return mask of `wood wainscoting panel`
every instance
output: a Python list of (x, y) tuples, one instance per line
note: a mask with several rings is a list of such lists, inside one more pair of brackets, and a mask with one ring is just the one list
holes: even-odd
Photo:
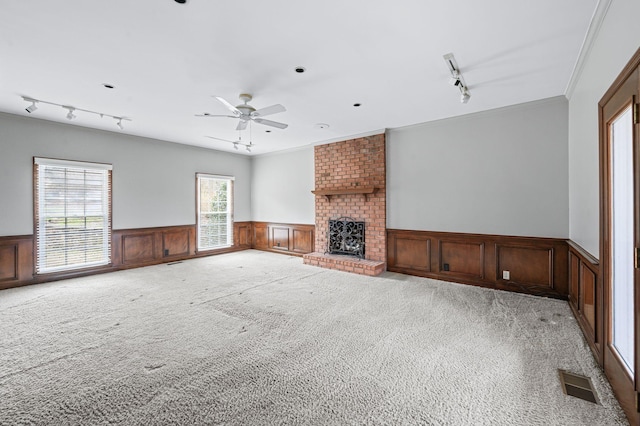
[(155, 258), (155, 236), (153, 232), (146, 233), (127, 235), (123, 235), (121, 240), (122, 242), (122, 264), (135, 263), (141, 263), (152, 262)]
[(392, 259), (397, 268), (405, 269), (413, 269), (425, 272), (431, 272), (431, 239), (416, 238), (410, 235), (393, 235), (388, 238), (388, 244), (389, 258)]
[(596, 324), (596, 274), (588, 267), (583, 263), (580, 270), (581, 278), (581, 285), (582, 289), (581, 296), (579, 300), (580, 310), (583, 313), (587, 323), (591, 328), (591, 330), (595, 330)]
[(263, 250), (269, 250), (269, 229), (267, 223), (261, 222), (254, 222), (253, 226), (254, 234), (253, 233), (252, 247), (256, 249)]
[(26, 284), (32, 282), (34, 278), (33, 235), (27, 235), (25, 236), (12, 236), (0, 237), (0, 289), (8, 288)]
[(234, 245), (240, 248), (246, 249), (251, 248), (252, 242), (252, 222), (234, 222)]
[(468, 277), (478, 279), (483, 279), (485, 275), (484, 272), (484, 260), (485, 244), (482, 242), (459, 241), (442, 238), (438, 240), (438, 272), (445, 275), (455, 275)]
[(570, 291), (569, 304), (586, 339), (599, 365), (603, 366), (603, 353), (604, 347), (602, 343), (603, 337), (604, 319), (602, 314), (603, 310), (603, 287), (599, 279), (600, 269), (599, 261), (574, 242), (569, 241), (569, 271)]
[(275, 226), (270, 226), (270, 240), (271, 248), (276, 250), (280, 250), (289, 251), (289, 239), (290, 229), (289, 227)]
[(294, 252), (303, 254), (310, 253), (313, 251), (315, 239), (314, 238), (314, 226), (309, 225), (305, 228), (300, 226), (292, 228), (292, 249)]
[(176, 226), (114, 230), (112, 234), (112, 266), (117, 269), (145, 266), (188, 258), (196, 256), (196, 234), (195, 225), (182, 225)]
[(15, 287), (23, 285), (46, 282), (75, 277), (91, 275), (113, 271), (152, 265), (198, 257), (208, 256), (246, 249), (250, 248), (251, 240), (252, 222), (236, 222), (234, 226), (234, 234), (238, 228), (233, 246), (196, 253), (196, 225), (190, 225), (112, 230), (111, 264), (92, 268), (35, 275), (34, 260), (34, 235), (0, 237), (0, 289)]
[(510, 276), (509, 280), (521, 283), (541, 286), (553, 288), (553, 248), (541, 247), (525, 247), (501, 244), (496, 244), (496, 254), (497, 264), (496, 275), (500, 280), (503, 276), (503, 271), (509, 271)]
[(191, 254), (192, 242), (193, 238), (191, 234), (192, 230), (191, 228), (183, 228), (175, 230), (162, 231), (162, 257), (187, 256)]
[[(387, 270), (391, 271), (504, 290), (564, 299), (568, 297), (568, 249), (566, 241), (562, 239), (440, 232), (388, 229)], [(509, 270), (510, 280), (503, 280), (502, 270)]]
[(569, 301), (576, 306), (578, 306), (579, 294), (579, 285), (580, 263), (580, 259), (574, 252), (570, 250), (569, 253)]
[(315, 226), (306, 224), (294, 224), (263, 222), (253, 222), (254, 236), (252, 243), (252, 248), (260, 250), (282, 253), (299, 256), (312, 252), (314, 247)]
[(16, 280), (18, 277), (18, 244), (16, 243), (14, 244), (0, 245), (0, 281), (12, 280)]
[(33, 237), (31, 234), (26, 236), (10, 236), (0, 237), (0, 289), (15, 287), (33, 282), (34, 276)]

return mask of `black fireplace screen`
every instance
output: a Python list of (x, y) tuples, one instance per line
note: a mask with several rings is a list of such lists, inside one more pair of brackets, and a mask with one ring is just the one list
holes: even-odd
[(364, 259), (365, 251), (365, 222), (356, 222), (353, 218), (343, 217), (336, 220), (329, 220), (328, 241), (328, 249), (327, 253), (334, 254), (341, 254), (352, 255)]

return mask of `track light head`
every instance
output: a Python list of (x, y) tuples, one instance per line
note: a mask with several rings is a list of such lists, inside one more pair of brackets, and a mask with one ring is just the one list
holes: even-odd
[(456, 70), (454, 70), (449, 80), (449, 83), (454, 86), (458, 86), (462, 83), (461, 81), (461, 77), (458, 71)]
[(246, 147), (246, 151), (249, 152), (251, 152), (251, 145), (247, 145)]
[(31, 113), (37, 110), (38, 108), (35, 100), (28, 100), (33, 103), (25, 109), (28, 113)]
[(125, 129), (124, 128), (122, 124), (122, 118), (118, 117), (113, 117), (116, 118), (118, 120), (116, 124), (117, 124), (117, 125), (120, 129), (121, 130)]
[(466, 87), (462, 90), (461, 95), (461, 103), (465, 104), (468, 103), (468, 102), (470, 98), (470, 94)]
[(68, 113), (67, 113), (66, 117), (68, 120), (72, 120), (77, 117), (74, 114), (75, 108), (66, 106), (63, 106), (63, 108), (68, 109)]
[(238, 142), (234, 142), (233, 145), (234, 149), (237, 150), (239, 149)]

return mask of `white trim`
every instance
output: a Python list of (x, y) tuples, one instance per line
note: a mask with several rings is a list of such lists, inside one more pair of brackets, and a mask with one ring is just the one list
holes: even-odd
[(203, 178), (223, 179), (235, 181), (235, 177), (233, 176), (219, 175), (203, 173), (196, 173), (196, 177), (198, 178), (205, 177)]
[(559, 95), (553, 97), (536, 100), (523, 103), (510, 105), (456, 116), (448, 117), (436, 120), (404, 126), (387, 129), (387, 135), (390, 133), (399, 133), (405, 131), (410, 131), (416, 128), (425, 128), (441, 126), (445, 123), (457, 122), (462, 121), (478, 119), (490, 116), (501, 115), (509, 111), (522, 111), (527, 109), (540, 108), (546, 105), (552, 105), (560, 103), (567, 103), (567, 98), (563, 95)]
[[(36, 274), (45, 274), (55, 272), (73, 270), (111, 264), (111, 239), (112, 233), (109, 201), (111, 197), (111, 187), (109, 177), (111, 173), (111, 165), (53, 159), (46, 159), (34, 157), (34, 162), (38, 167), (38, 175), (36, 180), (38, 200), (38, 209), (34, 213), (36, 217)], [(56, 266), (48, 266), (48, 256), (53, 253), (49, 248), (47, 230), (52, 229), (47, 226), (49, 217), (44, 215), (46, 211), (47, 202), (45, 197), (47, 193), (46, 176), (47, 171), (56, 168), (80, 171), (93, 174), (101, 177), (102, 209), (102, 245), (102, 259), (96, 261), (70, 264), (65, 260), (65, 264)], [(65, 209), (64, 215), (53, 215), (56, 217), (65, 219), (65, 227), (61, 230), (66, 234), (67, 229), (66, 218), (87, 218), (85, 209), (85, 215), (67, 215), (66, 208), (66, 201), (64, 201)], [(64, 247), (65, 259), (69, 247)], [(86, 191), (83, 201), (86, 208)], [(66, 189), (66, 176), (64, 180)]]
[(34, 164), (46, 166), (57, 166), (69, 168), (77, 168), (99, 170), (112, 170), (112, 164), (98, 163), (86, 162), (70, 160), (64, 160), (38, 157), (34, 157)]
[(266, 153), (250, 155), (250, 158), (269, 157), (267, 156), (277, 155), (306, 149), (315, 147), (314, 146), (346, 141), (361, 138), (372, 136), (376, 135), (385, 134), (387, 129), (384, 128), (370, 131), (357, 134), (350, 135), (340, 136), (330, 139), (313, 142), (304, 145), (268, 152)]
[(227, 210), (227, 240), (225, 244), (209, 247), (200, 247), (201, 235), (201, 226), (200, 222), (201, 210), (201, 182), (204, 180), (220, 180), (232, 182), (235, 182), (235, 177), (231, 176), (218, 175), (203, 173), (196, 173), (196, 181), (197, 185), (196, 192), (196, 248), (197, 252), (201, 252), (231, 247), (233, 246), (233, 237), (234, 211), (233, 207), (234, 201), (233, 183), (229, 184), (227, 191), (227, 201), (228, 205)]
[(581, 47), (579, 55), (573, 69), (570, 79), (564, 93), (569, 100), (573, 94), (573, 93), (584, 68), (586, 60), (589, 56), (595, 41), (600, 30), (612, 1), (613, 0), (599, 0), (593, 15), (586, 34)]

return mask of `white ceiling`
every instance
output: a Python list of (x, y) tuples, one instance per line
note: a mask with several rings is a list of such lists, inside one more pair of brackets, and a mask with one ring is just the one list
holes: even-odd
[[(171, 0), (64, 0), (3, 1), (0, 11), (0, 111), (37, 118), (233, 152), (232, 144), (205, 138), (205, 134), (235, 141), (237, 119), (194, 117), (200, 113), (224, 114), (228, 112), (212, 95), (221, 96), (237, 106), (239, 93), (251, 93), (255, 109), (281, 103), (288, 111), (266, 118), (290, 124), (285, 130), (252, 124), (253, 155), (466, 114), (565, 94), (598, 0), (481, 0), (435, 1), (419, 0), (229, 1), (189, 0), (183, 5)], [(22, 96), (133, 119), (120, 131), (111, 118), (77, 112), (76, 120), (68, 121), (62, 107), (41, 104), (33, 114), (27, 114)], [(460, 92), (448, 83), (449, 72), (442, 55), (453, 52), (471, 93), (469, 104), (460, 103)], [(325, 130), (314, 127), (318, 122), (331, 125)], [(293, 70), (302, 65), (307, 71), (300, 75)], [(113, 84), (115, 89), (104, 89), (103, 83)], [(248, 142), (248, 129), (241, 137)]]

